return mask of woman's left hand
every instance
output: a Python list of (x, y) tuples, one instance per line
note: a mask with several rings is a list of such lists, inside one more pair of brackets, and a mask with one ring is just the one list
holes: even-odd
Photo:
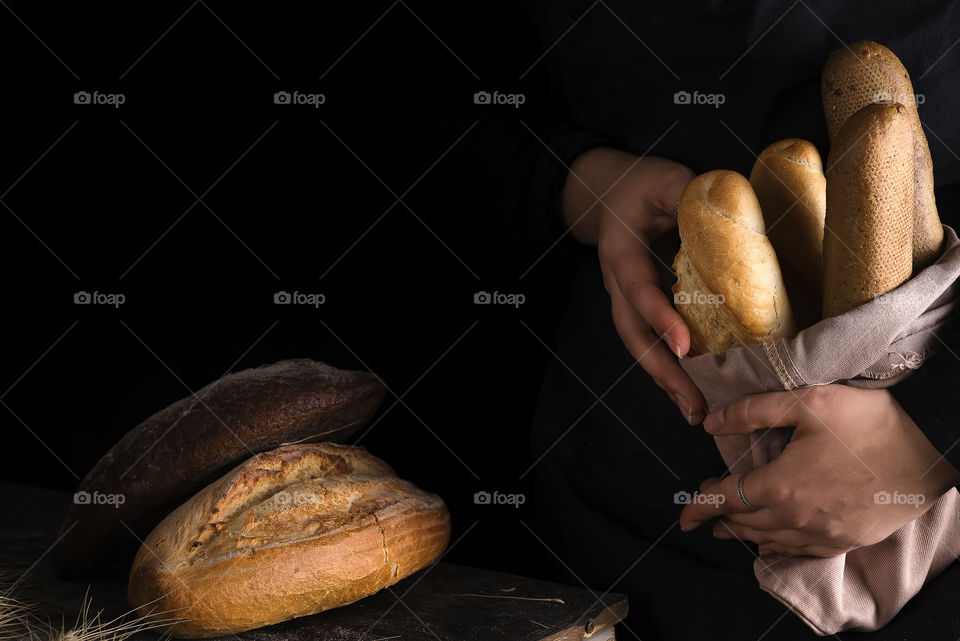
[(747, 474), (741, 488), (747, 502), (760, 509), (748, 510), (737, 493), (738, 474), (706, 480), (700, 487), (702, 497), (685, 505), (680, 520), (681, 528), (687, 532), (718, 516), (712, 530), (718, 538), (738, 538), (759, 543), (759, 552), (828, 557), (879, 542), (926, 511), (945, 492), (960, 481), (960, 474), (930, 443), (919, 428), (886, 390), (863, 390), (840, 385), (830, 385), (789, 392), (777, 392), (743, 397), (708, 415), (703, 426), (712, 435), (744, 434), (771, 426), (795, 426), (792, 438), (779, 458)]

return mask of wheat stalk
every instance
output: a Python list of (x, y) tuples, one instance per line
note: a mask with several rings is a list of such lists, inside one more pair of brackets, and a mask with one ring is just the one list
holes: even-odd
[[(62, 622), (59, 628), (48, 624), (47, 641), (124, 641), (137, 634), (147, 631), (171, 626), (184, 620), (176, 617), (163, 617), (173, 611), (151, 611), (145, 616), (134, 615), (135, 610), (130, 610), (107, 621), (102, 620), (102, 609), (92, 613), (92, 600), (89, 596), (89, 587), (75, 621), (69, 629)], [(168, 635), (169, 630), (161, 635), (161, 639)]]

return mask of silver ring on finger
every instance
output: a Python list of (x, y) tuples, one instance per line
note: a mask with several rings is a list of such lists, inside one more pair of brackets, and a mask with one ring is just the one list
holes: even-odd
[(746, 498), (743, 491), (743, 482), (745, 478), (751, 471), (747, 471), (740, 475), (737, 482), (737, 493), (740, 500), (744, 506), (748, 511), (755, 511), (761, 508), (751, 504)]

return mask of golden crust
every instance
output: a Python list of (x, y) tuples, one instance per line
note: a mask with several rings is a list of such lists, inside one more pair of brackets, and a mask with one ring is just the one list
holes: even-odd
[(822, 251), (826, 202), (826, 181), (819, 152), (813, 144), (802, 139), (790, 138), (771, 144), (757, 158), (750, 175), (750, 183), (754, 189), (762, 210), (768, 237), (777, 254), (794, 311), (800, 317), (806, 317), (800, 326), (805, 326), (819, 320), (823, 279)]
[(678, 224), (682, 245), (673, 265), (679, 280), (673, 287), (677, 309), (691, 330), (691, 354), (719, 352), (743, 343), (756, 343), (796, 333), (793, 315), (775, 252), (765, 234), (765, 226), (758, 202), (748, 181), (735, 171), (718, 170), (699, 175), (685, 189), (678, 205)]
[(140, 615), (164, 611), (187, 620), (170, 629), (174, 637), (203, 638), (244, 631), (351, 603), (397, 582), (440, 557), (450, 538), (449, 514), (441, 499), (397, 478), (390, 467), (361, 448), (323, 443), (286, 446), (256, 455), (187, 501), (160, 523), (141, 546), (131, 569), (127, 598)]

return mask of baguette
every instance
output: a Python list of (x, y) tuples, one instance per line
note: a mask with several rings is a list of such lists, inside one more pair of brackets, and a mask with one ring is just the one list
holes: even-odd
[(820, 154), (812, 143), (801, 139), (791, 138), (771, 144), (758, 156), (750, 175), (750, 182), (755, 192), (763, 214), (767, 235), (777, 255), (783, 274), (789, 296), (798, 319), (809, 309), (814, 312), (798, 324), (802, 327), (817, 321), (821, 305), (823, 278), (822, 252), (826, 203), (826, 183)]
[(691, 355), (720, 352), (741, 344), (761, 342), (796, 334), (796, 326), (776, 254), (765, 234), (763, 217), (756, 197), (747, 179), (733, 171), (717, 170), (702, 174), (689, 183), (681, 195), (677, 213), (681, 246), (672, 267), (679, 278), (673, 288), (675, 305), (691, 332)]
[(826, 230), (824, 238), (824, 268), (825, 272), (823, 314), (825, 318), (841, 314), (897, 287), (911, 277), (913, 258), (912, 244), (914, 193), (913, 130), (912, 115), (907, 107), (897, 102), (867, 105), (847, 120), (839, 133), (828, 157)]
[(182, 638), (203, 638), (232, 634), (349, 604), (399, 581), (439, 558), (450, 538), (450, 518), (442, 499), (396, 477), (388, 465), (359, 448), (322, 443), (286, 446), (254, 456), (191, 498), (167, 517), (150, 533), (133, 562), (128, 587), (128, 600), (143, 618), (175, 616), (183, 620), (169, 629), (171, 635)]
[[(364, 425), (381, 404), (386, 388), (369, 372), (345, 371), (307, 359), (296, 359), (230, 374), (151, 416), (128, 433), (106, 453), (81, 482), (77, 496), (88, 500), (71, 505), (62, 527), (64, 537), (54, 549), (55, 567), (60, 575), (66, 577), (90, 573), (125, 573), (141, 539), (175, 506), (250, 455), (286, 443), (314, 437), (327, 441), (343, 441), (351, 436)], [(97, 496), (123, 497), (110, 503), (97, 503)]]
[(822, 74), (821, 83), (823, 103), (831, 145), (835, 145), (841, 129), (847, 120), (864, 106), (877, 102), (896, 102), (904, 106), (911, 121), (914, 181), (914, 220), (912, 232), (913, 270), (918, 271), (932, 263), (939, 254), (943, 239), (943, 229), (936, 209), (932, 161), (925, 134), (919, 119), (916, 96), (908, 73), (898, 58), (890, 50), (875, 42), (861, 41), (831, 52)]

